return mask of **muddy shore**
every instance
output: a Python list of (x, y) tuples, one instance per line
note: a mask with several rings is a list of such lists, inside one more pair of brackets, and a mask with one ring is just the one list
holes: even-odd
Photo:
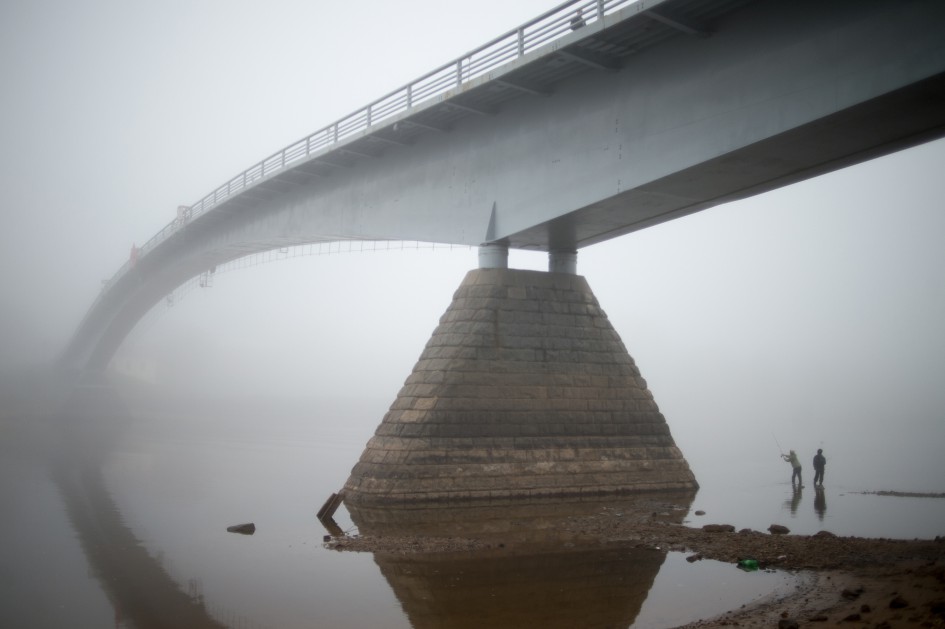
[[(685, 552), (690, 561), (709, 559), (736, 564), (741, 559), (756, 559), (761, 569), (787, 571), (801, 575), (795, 592), (685, 625), (686, 629), (726, 627), (810, 627), (840, 624), (881, 629), (904, 627), (945, 627), (945, 537), (932, 540), (900, 540), (841, 537), (825, 532), (810, 536), (744, 530), (736, 531), (727, 526), (681, 525), (669, 514), (656, 511), (631, 515), (616, 509), (604, 509), (601, 513), (569, 519), (563, 526), (574, 536), (599, 545), (620, 545)], [(367, 535), (335, 537), (325, 543), (328, 548), (343, 551), (386, 553), (495, 552), (500, 543), (496, 538)]]

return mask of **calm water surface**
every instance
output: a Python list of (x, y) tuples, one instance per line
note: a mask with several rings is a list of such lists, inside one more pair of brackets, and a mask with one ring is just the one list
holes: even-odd
[[(482, 627), (573, 626), (577, 617), (586, 626), (667, 627), (720, 613), (761, 597), (776, 596), (791, 586), (792, 575), (744, 571), (713, 561), (687, 563), (683, 554), (627, 548), (582, 548), (560, 543), (540, 544), (473, 557), (462, 555), (377, 555), (331, 552), (322, 547), (323, 527), (313, 516), (325, 499), (343, 483), (377, 421), (358, 417), (357, 406), (307, 402), (294, 405), (249, 404), (191, 412), (135, 411), (132, 419), (109, 425), (108, 437), (73, 449), (98, 449), (98, 465), (44, 466), (32, 457), (5, 448), (0, 462), (0, 487), (7, 514), (0, 525), (4, 541), (0, 574), (5, 598), (0, 627), (119, 626), (159, 626), (151, 606), (187, 616), (190, 627)], [(703, 487), (679, 517), (692, 527), (715, 521), (762, 530), (777, 522), (801, 534), (826, 529), (838, 534), (910, 538), (945, 534), (945, 500), (872, 496), (841, 484), (793, 491), (784, 468), (775, 464), (742, 480), (738, 468), (696, 472)], [(225, 533), (226, 525), (253, 521), (258, 531), (251, 537)], [(134, 585), (152, 594), (153, 602), (139, 602), (125, 590)], [(358, 532), (344, 508), (335, 517), (342, 530)]]

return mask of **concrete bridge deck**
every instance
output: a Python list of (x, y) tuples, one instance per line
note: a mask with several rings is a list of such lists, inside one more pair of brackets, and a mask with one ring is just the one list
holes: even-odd
[(945, 4), (931, 0), (856, 0), (781, 2), (769, 0), (577, 0), (562, 5), (259, 162), (186, 209), (118, 271), (99, 295), (62, 357), (62, 364), (73, 369), (103, 369), (123, 338), (150, 307), (184, 281), (217, 265), (255, 252), (313, 241), (401, 239), (518, 248), (572, 254), (582, 247), (734, 199), (748, 196), (944, 135), (945, 120)]

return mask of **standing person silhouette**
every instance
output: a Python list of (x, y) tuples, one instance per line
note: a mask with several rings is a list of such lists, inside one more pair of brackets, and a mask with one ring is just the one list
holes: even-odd
[(802, 486), (801, 464), (794, 450), (790, 450), (788, 455), (781, 454), (783, 459), (791, 464), (793, 471), (791, 481), (793, 486), (796, 478), (798, 486)]
[(586, 23), (583, 17), (583, 11), (580, 7), (570, 21), (570, 26), (571, 30), (576, 30), (585, 26)]
[(822, 488), (824, 479), (826, 460), (822, 453), (822, 449), (818, 449), (816, 454), (813, 459), (813, 466), (815, 470), (814, 482), (815, 486), (819, 484)]

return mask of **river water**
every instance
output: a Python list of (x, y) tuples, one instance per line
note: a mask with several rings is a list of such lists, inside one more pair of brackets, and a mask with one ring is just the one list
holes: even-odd
[[(711, 561), (687, 562), (684, 554), (624, 546), (585, 546), (537, 532), (555, 530), (552, 520), (489, 521), (497, 545), (488, 553), (380, 554), (337, 552), (323, 547), (324, 527), (313, 516), (329, 495), (341, 487), (377, 421), (372, 403), (311, 401), (249, 402), (172, 409), (144, 404), (128, 413), (64, 431), (45, 427), (56, 439), (21, 438), (9, 429), (0, 452), (0, 487), (3, 504), (0, 626), (5, 627), (380, 627), (667, 627), (711, 616), (763, 597), (777, 596), (791, 587), (796, 575), (764, 571), (745, 573), (728, 564)], [(703, 488), (674, 515), (691, 527), (713, 522), (763, 530), (773, 523), (784, 524), (797, 534), (827, 529), (837, 534), (911, 538), (945, 534), (945, 500), (878, 496), (829, 481), (825, 490), (791, 488), (787, 466), (775, 465), (745, 475), (734, 465), (696, 473)], [(253, 521), (258, 529), (252, 537), (225, 532), (226, 526)], [(343, 531), (359, 532), (343, 506), (334, 518)], [(498, 545), (516, 527), (519, 544)]]

